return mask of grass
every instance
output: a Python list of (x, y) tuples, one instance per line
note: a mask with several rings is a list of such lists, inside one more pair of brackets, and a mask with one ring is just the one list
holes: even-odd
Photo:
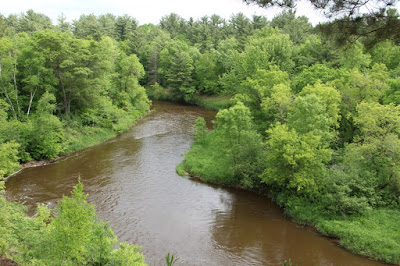
[(83, 127), (79, 125), (72, 127), (67, 128), (66, 147), (63, 154), (67, 154), (87, 147), (99, 144), (112, 138), (128, 130), (134, 126), (135, 122), (143, 116), (144, 112), (138, 112), (134, 114), (131, 113), (119, 119), (118, 123), (112, 125), (112, 128), (105, 128), (97, 126), (85, 126)]
[[(208, 109), (217, 111), (223, 109), (230, 107), (231, 103), (230, 104), (231, 95), (208, 95), (194, 94), (192, 101), (188, 104), (193, 104)], [(174, 101), (173, 97), (168, 89), (161, 88), (160, 86), (150, 86), (145, 89), (149, 97), (157, 100), (166, 101)]]
[(339, 217), (336, 219), (322, 220), (318, 222), (317, 229), (325, 235), (340, 238), (340, 245), (353, 252), (359, 254), (373, 258), (382, 261), (396, 264), (400, 263), (400, 210), (394, 209), (379, 208), (368, 212), (361, 216), (347, 217)]
[(227, 95), (216, 95), (212, 96), (196, 95), (193, 100), (196, 105), (209, 109), (218, 111), (219, 110), (229, 108), (231, 104), (230, 102), (231, 96)]
[(226, 155), (219, 152), (219, 149), (215, 149), (216, 145), (218, 145), (216, 138), (214, 136), (216, 132), (212, 131), (199, 141), (195, 142), (186, 156), (184, 160), (176, 169), (182, 169), (194, 176), (200, 177), (205, 181), (210, 183), (219, 184), (232, 185), (235, 181), (233, 176), (232, 163)]
[[(292, 198), (286, 201), (284, 208), (286, 214), (296, 222), (313, 226), (323, 235), (330, 237), (340, 239), (339, 244), (343, 247), (354, 253), (369, 257), (376, 260), (388, 263), (400, 264), (400, 210), (388, 208), (377, 208), (359, 215), (353, 215), (349, 216), (333, 214), (329, 212), (316, 203), (311, 203), (303, 198)], [(276, 198), (279, 204), (279, 194)]]
[[(284, 209), (285, 214), (292, 218), (296, 223), (305, 224), (315, 227), (322, 234), (329, 237), (340, 239), (339, 243), (343, 247), (354, 253), (366, 256), (379, 261), (396, 264), (400, 263), (400, 209), (380, 208), (365, 212), (361, 215), (344, 216), (331, 213), (316, 203), (312, 203), (305, 199), (294, 196), (289, 197), (285, 196), (285, 191), (278, 194), (273, 195), (274, 200)], [(178, 173), (189, 173), (207, 182), (218, 184), (231, 185), (234, 180), (231, 165), (228, 158), (223, 154), (219, 154), (216, 148), (218, 144), (218, 139), (214, 136), (215, 132), (210, 132), (203, 138), (193, 144), (185, 159), (177, 168)]]
[(67, 146), (64, 152), (66, 154), (91, 146), (99, 144), (107, 140), (116, 136), (117, 132), (113, 131), (112, 129), (96, 127), (86, 127), (79, 132), (77, 132), (73, 135), (68, 135), (68, 140), (66, 146)]

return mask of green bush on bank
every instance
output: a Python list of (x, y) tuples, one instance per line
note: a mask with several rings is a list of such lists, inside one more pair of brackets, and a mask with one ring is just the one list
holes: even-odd
[(86, 202), (87, 195), (83, 193), (83, 185), (80, 183), (74, 187), (70, 197), (64, 197), (58, 204), (55, 210), (50, 210), (41, 205), (38, 206), (37, 215), (29, 218), (25, 213), (26, 207), (17, 203), (7, 202), (4, 197), (0, 196), (0, 241), (0, 255), (12, 259), (22, 265), (139, 265), (145, 265), (144, 257), (140, 252), (140, 247), (126, 243), (119, 243), (109, 224), (99, 219), (93, 206)]
[[(278, 158), (268, 154), (268, 146), (264, 146), (257, 140), (257, 136), (246, 130), (251, 129), (251, 120), (246, 121), (246, 108), (240, 103), (218, 114), (214, 130), (207, 133), (204, 129), (203, 119), (197, 119), (194, 128), (194, 135), (195, 141), (183, 162), (178, 167), (179, 171), (185, 171), (192, 175), (197, 176), (207, 182), (232, 186), (237, 185), (263, 193), (268, 190), (273, 199), (284, 209), (286, 214), (299, 223), (315, 226), (324, 235), (340, 239), (340, 245), (355, 253), (367, 256), (374, 259), (390, 263), (398, 263), (400, 259), (400, 241), (399, 198), (396, 193), (396, 187), (384, 179), (378, 178), (371, 169), (374, 165), (367, 166), (355, 162), (360, 162), (359, 153), (353, 154), (354, 151), (359, 152), (360, 146), (354, 147), (358, 150), (352, 150), (353, 146), (332, 155), (333, 160), (337, 163), (322, 171), (323, 175), (319, 181), (317, 189), (311, 192), (299, 193), (299, 189), (293, 189), (285, 187), (278, 183), (265, 184), (260, 181), (264, 167), (272, 167), (263, 160), (257, 168), (257, 156), (245, 156), (235, 162), (233, 154), (239, 157), (249, 146), (253, 152), (257, 149), (248, 143), (253, 142), (264, 148), (260, 150), (260, 156), (271, 156), (274, 161)], [(292, 158), (299, 158), (299, 163), (293, 163), (290, 153), (281, 158), (289, 162), (287, 168), (303, 166), (305, 161), (301, 158), (307, 153), (302, 152)], [(285, 148), (292, 153), (298, 145), (307, 151), (305, 144), (301, 141), (296, 144), (297, 139), (292, 139)], [(237, 171), (239, 165), (245, 165), (246, 171)], [(246, 164), (246, 157), (250, 157), (250, 164)], [(344, 153), (347, 161), (341, 161)], [(367, 151), (375, 147), (370, 144)], [(276, 136), (282, 139), (283, 133)], [(241, 142), (235, 143), (239, 136)], [(250, 137), (250, 142), (243, 141)], [(283, 172), (287, 177), (289, 173)], [(245, 146), (237, 145), (241, 143)], [(391, 151), (395, 151), (393, 146)]]

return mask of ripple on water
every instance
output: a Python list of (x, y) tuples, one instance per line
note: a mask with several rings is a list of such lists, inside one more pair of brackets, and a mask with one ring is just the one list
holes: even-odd
[(285, 219), (280, 210), (265, 198), (248, 192), (209, 185), (183, 178), (176, 174), (175, 168), (183, 159), (182, 155), (189, 149), (192, 143), (191, 135), (194, 121), (198, 116), (204, 116), (209, 123), (215, 116), (215, 112), (191, 106), (182, 106), (166, 103), (155, 103), (152, 112), (136, 124), (133, 129), (112, 140), (72, 154), (52, 165), (24, 170), (7, 182), (7, 197), (23, 202), (32, 211), (37, 202), (53, 205), (64, 195), (68, 195), (80, 176), (89, 197), (89, 202), (95, 204), (100, 217), (109, 221), (121, 241), (127, 241), (142, 245), (147, 263), (151, 265), (159, 265), (164, 264), (166, 254), (171, 253), (179, 258), (177, 265), (281, 265), (284, 260), (291, 258), (294, 264), (303, 265), (377, 265), (378, 263), (353, 255), (334, 245), (328, 240), (298, 226)]

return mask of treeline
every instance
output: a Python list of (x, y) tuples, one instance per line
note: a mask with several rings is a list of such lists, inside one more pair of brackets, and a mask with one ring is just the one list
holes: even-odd
[(149, 103), (142, 85), (146, 86), (153, 97), (192, 103), (201, 94), (231, 96), (230, 108), (218, 112), (214, 130), (208, 133), (202, 120), (197, 121), (195, 131), (197, 140), (180, 168), (211, 182), (243, 187), (270, 194), (295, 219), (315, 225), (323, 233), (342, 238), (341, 244), (356, 252), (389, 262), (400, 262), (399, 216), (400, 190), (400, 108), (400, 48), (395, 35), (371, 46), (371, 35), (367, 35), (345, 46), (335, 46), (335, 36), (320, 35), (321, 26), (313, 27), (306, 17), (297, 17), (293, 11), (283, 12), (270, 21), (263, 17), (254, 16), (250, 19), (241, 14), (233, 15), (228, 21), (216, 15), (186, 20), (174, 13), (161, 18), (159, 25), (139, 25), (136, 20), (128, 16), (117, 17), (109, 14), (101, 16), (84, 15), (70, 24), (61, 16), (56, 26), (44, 15), (29, 11), (25, 14), (0, 17), (0, 61), (1, 67), (0, 90), (0, 152), (2, 175), (9, 173), (22, 161), (56, 157), (59, 153), (78, 147), (77, 140), (94, 134), (123, 131), (138, 117), (148, 110)]
[[(0, 163), (0, 177), (9, 174), (18, 166), (17, 162), (55, 158), (59, 154), (80, 148), (91, 142), (96, 142), (99, 137), (105, 138), (128, 129), (133, 122), (149, 110), (150, 103), (143, 87), (141, 87), (138, 80), (144, 75), (144, 70), (136, 55), (126, 53), (116, 40), (105, 36), (98, 40), (79, 39), (69, 31), (64, 32), (53, 28), (35, 32), (22, 32), (0, 38), (0, 158), (4, 158)], [(22, 17), (17, 25), (22, 26), (15, 28), (19, 31), (26, 21), (26, 17)], [(30, 26), (41, 29), (46, 27), (38, 22)], [(39, 21), (49, 21), (43, 18)]]
[[(324, 37), (311, 27), (299, 27), (302, 20), (289, 13), (283, 13), (265, 27), (251, 33), (241, 47), (237, 38), (222, 40), (215, 51), (205, 52), (201, 57), (214, 52), (215, 60), (205, 60), (210, 67), (207, 79), (196, 79), (218, 84), (211, 93), (226, 93), (232, 96), (230, 108), (219, 111), (212, 132), (206, 133), (204, 120), (198, 120), (195, 127), (195, 136), (197, 140), (178, 169), (181, 174), (185, 170), (209, 182), (239, 186), (269, 194), (293, 217), (299, 221), (312, 224), (325, 234), (341, 238), (341, 244), (355, 252), (388, 262), (396, 263), (400, 261), (400, 243), (397, 216), (400, 212), (400, 109), (399, 105), (400, 81), (400, 46), (388, 38), (367, 49), (364, 43), (370, 43), (369, 35), (345, 47), (336, 47), (333, 41)], [(229, 42), (236, 44), (226, 52), (230, 56), (222, 57), (221, 47)], [(226, 60), (221, 72), (217, 71), (221, 57)], [(276, 27), (269, 26), (278, 20), (286, 21)], [(194, 73), (199, 73), (200, 68), (194, 67)]]

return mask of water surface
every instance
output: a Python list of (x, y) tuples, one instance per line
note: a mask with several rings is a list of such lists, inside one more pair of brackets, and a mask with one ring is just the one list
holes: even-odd
[(88, 200), (95, 205), (100, 217), (109, 221), (120, 240), (142, 245), (146, 260), (149, 265), (164, 265), (165, 255), (169, 252), (180, 258), (176, 265), (282, 265), (282, 262), (290, 258), (295, 265), (379, 265), (378, 263), (350, 253), (337, 246), (333, 241), (320, 236), (312, 230), (297, 225), (284, 217), (279, 209), (266, 198), (249, 192), (213, 186), (182, 178), (176, 174), (175, 168), (183, 159), (184, 153), (188, 151), (192, 143), (192, 127), (196, 118), (202, 115), (209, 123), (215, 116), (215, 112), (196, 107), (154, 102), (152, 111), (131, 130), (120, 136), (104, 143), (72, 154), (51, 165), (23, 170), (6, 182), (7, 196), (27, 205), (31, 214), (37, 203), (44, 203), (53, 208), (62, 195), (68, 195), (80, 176), (83, 183), (85, 192), (90, 194)]

